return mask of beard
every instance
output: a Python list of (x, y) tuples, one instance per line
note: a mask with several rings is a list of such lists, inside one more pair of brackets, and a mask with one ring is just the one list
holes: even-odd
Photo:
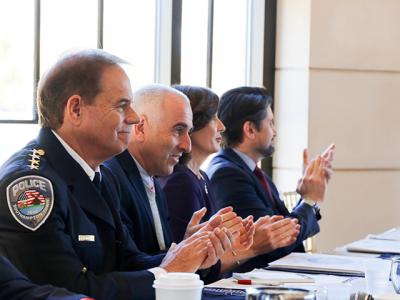
[(275, 148), (273, 144), (271, 144), (267, 146), (262, 148), (258, 149), (258, 151), (264, 158), (272, 156), (273, 152), (274, 154)]

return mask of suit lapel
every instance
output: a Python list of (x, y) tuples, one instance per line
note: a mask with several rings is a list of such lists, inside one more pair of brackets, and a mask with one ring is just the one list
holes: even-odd
[(273, 200), (275, 201), (273, 201), (276, 207), (280, 214), (284, 215), (288, 215), (289, 213), (289, 212), (283, 201), (280, 199), (279, 194), (279, 193), (276, 188), (269, 176), (265, 176), (271, 188), (271, 192), (274, 199)]
[(107, 204), (100, 193), (91, 182), (90, 179), (81, 167), (68, 153), (51, 131), (50, 129), (45, 128), (40, 131), (38, 139), (39, 144), (43, 146), (44, 150), (49, 162), (56, 171), (59, 176), (66, 182), (71, 192), (81, 208), (90, 214), (98, 218), (115, 228), (113, 217)]
[(148, 219), (149, 219), (153, 229), (154, 229), (154, 222), (150, 205), (143, 181), (136, 163), (129, 152), (127, 150), (122, 153), (116, 157), (122, 169), (123, 169), (129, 180), (129, 183), (133, 189), (138, 195), (136, 201), (142, 201), (140, 206), (144, 207)]
[(265, 190), (262, 185), (260, 181), (250, 168), (247, 165), (232, 149), (228, 148), (221, 151), (222, 156), (223, 155), (245, 171), (252, 179), (257, 190), (257, 192), (263, 195), (263, 201), (267, 206), (271, 206), (281, 212), (281, 208), (277, 204), (279, 198), (275, 194), (275, 189), (272, 188), (273, 184), (271, 180), (266, 176), (265, 176), (270, 186), (273, 199), (270, 199), (270, 197)]
[(261, 184), (260, 181), (250, 168), (247, 165), (232, 149), (227, 149), (222, 151), (222, 153), (230, 160), (245, 171), (252, 179), (254, 181), (254, 185), (259, 193), (263, 194), (265, 199), (268, 199), (269, 197), (264, 189)]

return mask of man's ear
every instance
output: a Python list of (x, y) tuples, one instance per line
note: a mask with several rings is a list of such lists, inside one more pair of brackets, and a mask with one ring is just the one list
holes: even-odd
[(145, 141), (146, 128), (148, 125), (147, 117), (145, 115), (141, 115), (139, 118), (139, 122), (138, 123), (133, 125), (133, 135), (135, 140), (139, 142), (141, 142)]
[(83, 100), (81, 96), (79, 95), (73, 95), (68, 98), (64, 111), (64, 119), (68, 119), (72, 124), (78, 125), (81, 123), (83, 110), (82, 111), (83, 104)]
[(245, 121), (242, 128), (244, 137), (245, 137), (252, 140), (253, 138), (254, 140), (255, 136), (257, 129), (255, 127), (254, 123), (250, 121)]

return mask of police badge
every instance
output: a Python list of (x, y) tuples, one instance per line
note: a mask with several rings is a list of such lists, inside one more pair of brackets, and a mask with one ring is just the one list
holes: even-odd
[(29, 175), (17, 179), (8, 185), (7, 190), (7, 202), (12, 215), (16, 221), (20, 223), (23, 226), (33, 231), (39, 228), (46, 220), (49, 216), (52, 210), (54, 201), (54, 195), (52, 185), (50, 181), (44, 177), (33, 175)]

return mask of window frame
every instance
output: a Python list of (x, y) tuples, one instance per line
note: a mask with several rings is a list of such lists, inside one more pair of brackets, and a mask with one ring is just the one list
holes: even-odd
[[(261, 85), (267, 88), (273, 95), (274, 91), (275, 69), (276, 28), (277, 0), (247, 0), (248, 4), (248, 9), (247, 16), (248, 20), (247, 35), (249, 36), (257, 24), (263, 23), (263, 30), (257, 32), (256, 36), (249, 37), (247, 38), (246, 69), (246, 85)], [(171, 81), (171, 84), (180, 84), (181, 62), (181, 40), (182, 14), (182, 0), (173, 0), (173, 15), (174, 19), (172, 25)], [(207, 52), (207, 65), (206, 82), (208, 87), (211, 87), (212, 79), (213, 28), (214, 6), (214, 0), (208, 0), (208, 23)], [(254, 57), (254, 53), (260, 48), (259, 39), (262, 35), (262, 43), (263, 52), (256, 54), (261, 56), (263, 62), (261, 72), (255, 70), (255, 64), (260, 61), (260, 57)], [(263, 7), (263, 11), (260, 11), (260, 7)], [(255, 23), (251, 20), (257, 19)]]
[[(181, 80), (181, 38), (182, 16), (182, 0), (156, 0), (156, 27), (155, 60), (154, 81), (168, 85), (179, 84)], [(247, 18), (250, 20), (254, 14), (258, 14), (260, 5), (264, 5), (264, 27), (262, 31), (264, 43), (263, 44), (262, 70), (260, 79), (260, 72), (254, 77), (254, 61), (256, 61), (252, 55), (259, 46), (253, 44), (259, 39), (255, 38), (248, 38), (246, 64), (246, 85), (264, 85), (273, 95), (274, 91), (275, 68), (276, 22), (277, 0), (247, 0), (249, 9)], [(33, 80), (32, 119), (24, 119), (20, 120), (10, 119), (1, 119), (0, 124), (36, 124), (39, 122), (36, 101), (37, 87), (40, 75), (40, 57), (41, 47), (40, 43), (41, 15), (41, 0), (34, 0), (34, 51), (33, 55), (34, 59)], [(212, 64), (213, 34), (214, 0), (208, 0), (208, 24), (207, 53), (207, 86), (210, 87), (212, 80)], [(103, 49), (104, 4), (104, 0), (98, 0), (98, 13), (97, 48)], [(255, 24), (248, 23), (247, 32), (251, 31)]]

